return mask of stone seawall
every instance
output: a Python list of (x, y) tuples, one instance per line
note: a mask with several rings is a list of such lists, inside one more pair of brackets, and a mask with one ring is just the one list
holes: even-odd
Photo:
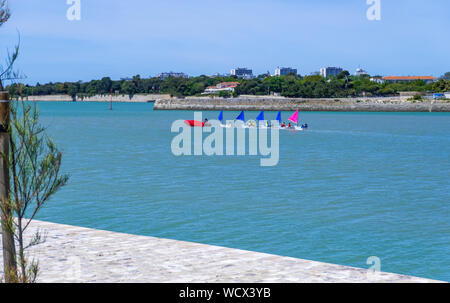
[[(438, 281), (390, 273), (374, 272), (364, 269), (248, 251), (182, 241), (135, 235), (58, 224), (34, 220), (27, 232), (27, 242), (38, 229), (45, 237), (45, 242), (32, 248), (26, 255), (39, 261), (40, 273), (37, 282), (53, 283), (58, 282), (119, 282), (192, 283), (215, 282), (232, 283), (259, 283), (324, 282), (328, 283), (343, 282), (359, 283), (364, 282), (413, 283), (429, 283)], [(2, 275), (2, 259), (0, 255), (0, 278)]]
[[(96, 95), (82, 98), (78, 97), (74, 99), (68, 95), (43, 95), (41, 96), (30, 96), (22, 98), (19, 100), (28, 101), (64, 101), (69, 102), (73, 101), (80, 102), (111, 102), (111, 95)], [(112, 100), (114, 102), (138, 102), (142, 103), (149, 102), (153, 102), (160, 99), (166, 99), (170, 98), (170, 95), (150, 94), (137, 94), (130, 97), (129, 95), (113, 95)]]
[(385, 98), (370, 98), (314, 99), (284, 98), (271, 98), (267, 97), (251, 98), (231, 98), (227, 99), (219, 98), (193, 98), (179, 99), (173, 98), (156, 100), (154, 107), (155, 110), (197, 110), (205, 111), (210, 110), (217, 111), (221, 110), (238, 111), (242, 110), (253, 111), (265, 110), (268, 111), (293, 111), (297, 110), (304, 111), (333, 111), (350, 112), (354, 111), (359, 112), (450, 112), (450, 102), (442, 101), (434, 101), (430, 100), (417, 102), (409, 101), (399, 97)]

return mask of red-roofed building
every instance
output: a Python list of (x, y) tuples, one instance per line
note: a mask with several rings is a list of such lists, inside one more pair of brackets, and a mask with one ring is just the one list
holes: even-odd
[(223, 91), (227, 91), (234, 92), (235, 88), (241, 83), (237, 82), (223, 82), (221, 83), (220, 83), (215, 86), (210, 86), (206, 88), (204, 93), (202, 94), (206, 94), (217, 93)]
[(384, 76), (386, 77), (382, 77), (382, 80), (386, 82), (393, 83), (398, 83), (413, 82), (419, 80), (425, 81), (427, 84), (432, 83), (438, 81), (438, 78), (430, 76)]

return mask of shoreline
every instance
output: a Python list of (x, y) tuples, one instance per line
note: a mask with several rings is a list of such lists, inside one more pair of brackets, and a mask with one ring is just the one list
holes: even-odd
[[(297, 110), (305, 112), (307, 111), (318, 112), (324, 111), (329, 112), (450, 112), (450, 100), (433, 100), (411, 101), (404, 97), (339, 98), (330, 99), (324, 98), (311, 99), (303, 98), (289, 98), (269, 96), (241, 96), (237, 98), (185, 97), (187, 98), (172, 98), (168, 95), (144, 94), (138, 94), (133, 96), (121, 95), (112, 97), (112, 102), (137, 103), (154, 103), (153, 110), (222, 111), (259, 111), (263, 110), (268, 111), (293, 111)], [(98, 95), (82, 98), (78, 98), (74, 101), (71, 96), (65, 95), (50, 95), (46, 96), (31, 96), (18, 99), (25, 101), (54, 102), (111, 102), (111, 95)]]
[[(111, 102), (111, 95), (95, 95), (87, 97), (80, 98), (78, 96), (74, 98), (69, 95), (44, 95), (40, 96), (34, 96), (22, 97), (15, 100), (24, 101), (28, 101), (51, 102)], [(136, 94), (130, 97), (131, 96), (120, 94), (122, 95), (112, 95), (112, 102), (118, 102), (141, 103), (145, 103), (154, 102), (160, 99), (166, 99), (170, 98), (170, 95), (162, 94)]]
[[(365, 269), (249, 251), (191, 242), (128, 234), (33, 220), (26, 235), (27, 241), (37, 229), (46, 235), (46, 241), (28, 251), (28, 255), (39, 260), (41, 271), (37, 282), (51, 283), (60, 282), (65, 283), (76, 282), (99, 283), (135, 282), (178, 283), (350, 283), (444, 283), (446, 282), (392, 273), (374, 272)], [(2, 258), (0, 258), (0, 277), (2, 274)]]

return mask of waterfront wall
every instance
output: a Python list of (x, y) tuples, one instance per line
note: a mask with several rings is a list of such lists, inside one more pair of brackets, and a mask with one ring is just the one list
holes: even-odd
[(179, 99), (175, 98), (161, 99), (155, 101), (154, 110), (196, 110), (203, 111), (210, 110), (217, 111), (222, 110), (239, 111), (241, 110), (254, 111), (264, 110), (269, 111), (293, 111), (297, 110), (304, 111), (340, 111), (345, 112), (349, 111), (364, 112), (450, 112), (450, 102), (433, 100), (416, 102), (408, 100), (402, 97), (374, 98), (352, 98), (318, 99), (287, 98), (266, 96), (258, 97), (251, 97), (250, 96), (237, 98), (207, 98), (209, 97)]
[[(107, 94), (105, 95), (95, 95), (87, 97), (82, 98), (77, 96), (75, 99), (68, 95), (49, 95), (35, 96), (31, 96), (20, 98), (20, 100), (27, 101), (64, 101), (68, 102), (72, 101), (83, 102), (111, 102), (111, 96)], [(169, 99), (171, 95), (159, 94), (137, 94), (130, 97), (129, 95), (113, 95), (112, 100), (114, 102), (153, 102), (160, 99)]]

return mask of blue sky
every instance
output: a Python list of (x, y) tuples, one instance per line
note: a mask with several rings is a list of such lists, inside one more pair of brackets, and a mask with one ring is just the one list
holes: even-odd
[(26, 83), (89, 80), (109, 76), (114, 79), (140, 74), (143, 78), (164, 71), (180, 71), (192, 75), (224, 73), (237, 66), (253, 68), (255, 74), (274, 71), (277, 66), (288, 66), (297, 68), (300, 74), (308, 74), (325, 66), (340, 66), (352, 72), (360, 66), (373, 75), (430, 75), (439, 76), (450, 70), (450, 17), (450, 0), (381, 0), (381, 21), (369, 21), (365, 15), (369, 7), (365, 0), (319, 0), (313, 1), (295, 0), (230, 0), (226, 1), (204, 0), (166, 0), (162, 1), (144, 0), (81, 0), (81, 21), (68, 21), (66, 17), (68, 6), (65, 0), (9, 0), (13, 16), (0, 30), (1, 43), (0, 49), (3, 53), (14, 45), (20, 32), (22, 50), (18, 64), (21, 71), (27, 75)]

